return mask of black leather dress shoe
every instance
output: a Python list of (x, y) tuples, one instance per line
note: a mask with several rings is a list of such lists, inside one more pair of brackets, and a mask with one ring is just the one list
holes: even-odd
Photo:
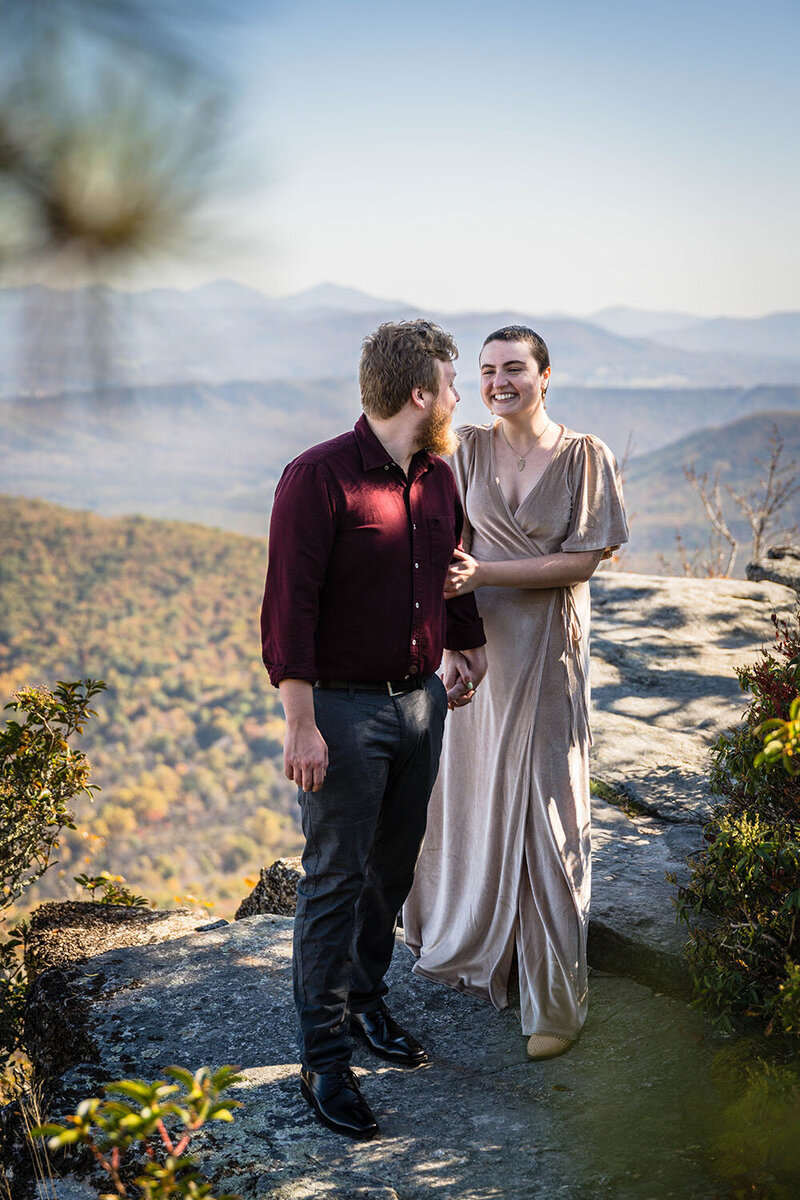
[(350, 1031), (361, 1037), (375, 1054), (395, 1064), (410, 1066), (418, 1066), (428, 1061), (426, 1052), (416, 1039), (398, 1025), (382, 1003), (379, 1007), (366, 1012), (351, 1013)]
[(334, 1132), (354, 1139), (367, 1140), (376, 1136), (380, 1129), (373, 1114), (362, 1094), (356, 1079), (351, 1070), (319, 1073), (301, 1069), (301, 1092), (321, 1122)]

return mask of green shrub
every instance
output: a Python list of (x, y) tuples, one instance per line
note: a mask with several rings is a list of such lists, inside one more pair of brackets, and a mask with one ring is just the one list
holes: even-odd
[(0, 968), (0, 1063), (18, 1046), (26, 985), (19, 952), (24, 932), (22, 927), (5, 928), (6, 911), (47, 868), (63, 828), (75, 828), (69, 803), (81, 793), (91, 796), (98, 789), (89, 783), (90, 766), (83, 753), (70, 747), (68, 738), (81, 733), (94, 711), (90, 706), (92, 700), (105, 686), (102, 681), (87, 679), (81, 682), (58, 682), (53, 692), (40, 686), (20, 689), (6, 708), (25, 716), (25, 721), (10, 719), (0, 734)]
[[(239, 1101), (223, 1100), (220, 1094), (241, 1079), (236, 1068), (224, 1066), (213, 1072), (205, 1067), (193, 1073), (175, 1066), (164, 1071), (170, 1080), (147, 1081), (128, 1079), (107, 1084), (104, 1097), (85, 1098), (63, 1124), (46, 1123), (32, 1130), (32, 1137), (45, 1138), (51, 1152), (70, 1146), (84, 1145), (107, 1175), (114, 1191), (104, 1196), (130, 1196), (131, 1175), (142, 1200), (214, 1200), (210, 1185), (202, 1179), (191, 1156), (185, 1154), (193, 1135), (210, 1120), (233, 1121), (232, 1109), (241, 1106)], [(239, 1200), (238, 1196), (226, 1195), (217, 1200)]]
[(696, 998), (728, 1030), (744, 1018), (759, 1022), (766, 1033), (800, 1034), (800, 777), (793, 772), (792, 756), (773, 751), (765, 758), (763, 735), (784, 727), (769, 722), (790, 722), (792, 706), (800, 690), (800, 622), (781, 622), (774, 615), (775, 643), (762, 651), (755, 665), (736, 671), (742, 688), (751, 695), (741, 726), (721, 735), (712, 752), (711, 788), (722, 801), (704, 831), (706, 846), (693, 862), (690, 882), (678, 890), (678, 913), (683, 918), (704, 913), (711, 921), (693, 929), (688, 948), (689, 963), (694, 977)]

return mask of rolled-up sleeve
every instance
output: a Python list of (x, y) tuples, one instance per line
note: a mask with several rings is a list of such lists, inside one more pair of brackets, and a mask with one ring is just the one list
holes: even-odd
[(262, 657), (272, 683), (275, 687), (284, 679), (299, 679), (313, 683), (317, 678), (315, 644), (320, 599), (336, 530), (336, 502), (332, 482), (323, 463), (293, 462), (286, 468), (277, 487), (270, 522), (267, 575), (261, 613)]
[(483, 624), (478, 612), (474, 594), (470, 594), (446, 601), (446, 622), (445, 647), (452, 650), (464, 650), (476, 648), (486, 644)]

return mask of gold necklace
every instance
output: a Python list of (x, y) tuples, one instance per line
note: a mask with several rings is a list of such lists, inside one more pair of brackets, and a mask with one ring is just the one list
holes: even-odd
[[(524, 454), (518, 457), (517, 468), (520, 472), (525, 469), (527, 456), (539, 441), (550, 425), (550, 420), (548, 419), (547, 423), (524, 453)], [(507, 445), (513, 454), (517, 455), (518, 453), (509, 441), (505, 433), (502, 419), (500, 425), (501, 433)]]

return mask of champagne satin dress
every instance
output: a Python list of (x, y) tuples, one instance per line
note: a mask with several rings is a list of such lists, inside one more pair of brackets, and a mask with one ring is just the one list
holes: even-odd
[[(499, 1009), (506, 1006), (508, 978), (515, 948), (519, 963), (522, 1032), (575, 1039), (585, 1019), (587, 1007), (586, 939), (590, 893), (589, 716), (588, 654), (590, 607), (589, 584), (547, 589), (480, 588), (476, 594), (487, 637), (488, 672), (470, 705), (449, 713), (439, 775), (429, 806), (427, 830), (412, 890), (404, 909), (405, 940), (417, 957), (415, 973), (490, 1000)], [(562, 551), (611, 550), (628, 540), (618, 467), (611, 452), (601, 440), (565, 429), (542, 476), (513, 513), (502, 494), (495, 465), (493, 426), (460, 428), (461, 445), (451, 462), (467, 517), (463, 545), (480, 561), (510, 560)]]

